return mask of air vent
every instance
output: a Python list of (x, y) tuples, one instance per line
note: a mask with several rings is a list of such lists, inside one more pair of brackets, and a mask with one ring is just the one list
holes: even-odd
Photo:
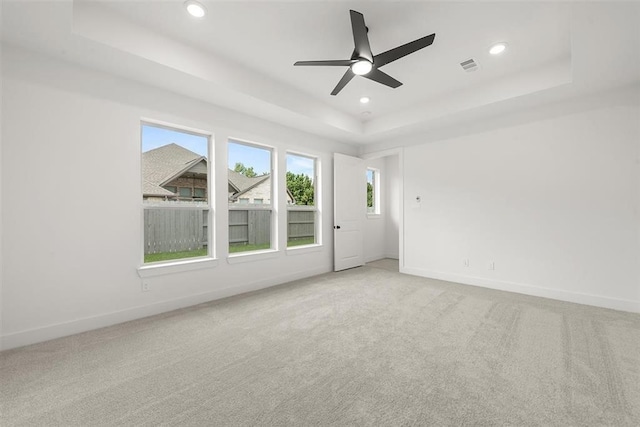
[(478, 65), (473, 58), (460, 63), (461, 67), (466, 71), (468, 72), (475, 71), (478, 67)]

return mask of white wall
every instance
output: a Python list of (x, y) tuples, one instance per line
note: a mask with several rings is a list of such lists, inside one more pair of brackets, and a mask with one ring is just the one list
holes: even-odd
[[(3, 53), (2, 204), (3, 245), (4, 249), (2, 340), (6, 349), (32, 343), (280, 283), (332, 270), (333, 262), (332, 152), (356, 153), (352, 147), (322, 139), (157, 89), (51, 60), (25, 51), (5, 47)], [(217, 234), (215, 240), (219, 261), (216, 267), (148, 278), (152, 291), (143, 292), (137, 270), (142, 260), (142, 227), (140, 161), (140, 118), (149, 118), (214, 132), (214, 148)], [(227, 263), (227, 238), (226, 141), (229, 136), (271, 145), (277, 149), (277, 162), (283, 167), (286, 148), (320, 157), (321, 188), (324, 244), (321, 248), (281, 251), (248, 263)], [(277, 234), (281, 248), (286, 242), (286, 218), (282, 216)], [(284, 179), (277, 179), (276, 188), (284, 189)], [(278, 208), (284, 212), (285, 201), (281, 199)]]
[(386, 209), (386, 216), (385, 257), (399, 259), (399, 250), (401, 211), (400, 213), (401, 197), (401, 190), (402, 186), (400, 170), (400, 155), (397, 154), (385, 157), (386, 177), (385, 181), (387, 190)]
[[(640, 192), (640, 108), (637, 98), (632, 102), (622, 100), (616, 104), (468, 136), (407, 147), (404, 153), (404, 264), (400, 270), (407, 273), (482, 286), (631, 311), (640, 311), (640, 243), (639, 232)], [(421, 196), (422, 203), (415, 203), (415, 196)], [(470, 265), (465, 267), (463, 259), (469, 259)], [(490, 263), (495, 263), (495, 270), (490, 270)]]
[[(3, 235), (2, 204), (2, 173), (0, 173), (0, 338), (3, 334), (3, 289), (3, 255), (2, 257)], [(3, 72), (2, 47), (0, 43), (0, 165), (2, 165), (2, 141), (3, 117), (2, 112), (3, 96), (3, 78), (2, 80)], [(2, 2), (0, 2), (0, 22), (2, 22)], [(0, 351), (3, 351), (3, 346), (2, 339), (0, 339)]]

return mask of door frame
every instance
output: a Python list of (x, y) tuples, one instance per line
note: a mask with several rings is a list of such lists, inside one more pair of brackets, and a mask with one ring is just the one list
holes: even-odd
[(404, 274), (404, 223), (405, 219), (404, 214), (404, 151), (402, 147), (398, 147), (374, 152), (361, 154), (359, 157), (366, 161), (369, 160), (398, 155), (399, 186), (398, 190), (399, 210), (399, 243), (398, 241), (399, 271)]

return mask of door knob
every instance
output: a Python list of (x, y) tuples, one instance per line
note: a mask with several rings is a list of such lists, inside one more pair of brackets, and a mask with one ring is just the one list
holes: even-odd
[(342, 228), (338, 225), (333, 227), (335, 228), (333, 229), (338, 229)]

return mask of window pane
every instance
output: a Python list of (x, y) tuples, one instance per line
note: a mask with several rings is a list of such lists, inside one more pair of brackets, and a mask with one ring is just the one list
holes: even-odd
[(262, 199), (265, 204), (271, 204), (271, 181), (270, 177), (271, 167), (271, 150), (252, 146), (230, 141), (228, 145), (229, 183), (230, 192), (229, 203), (234, 205), (241, 198), (247, 199), (251, 205), (256, 198)]
[(307, 245), (316, 243), (316, 218), (317, 212), (314, 210), (299, 210), (289, 209), (287, 213), (288, 230), (287, 241), (287, 247)]
[(203, 188), (195, 188), (194, 191), (194, 197), (198, 198), (202, 198), (206, 197), (206, 190)]
[(232, 253), (271, 249), (271, 210), (234, 209), (229, 211), (229, 252)]
[(286, 177), (288, 194), (287, 197), (287, 204), (291, 204), (309, 206), (314, 206), (315, 192), (314, 177), (315, 179), (315, 159), (291, 154), (287, 154), (287, 170)]
[(316, 172), (315, 167), (317, 161), (313, 158), (299, 155), (287, 154), (287, 169), (286, 173), (287, 193), (287, 203), (288, 207), (287, 218), (288, 226), (287, 243), (287, 247), (304, 245), (317, 243), (316, 235), (317, 223), (317, 209), (315, 208), (316, 192), (315, 180)]
[(374, 169), (367, 169), (367, 212), (375, 214), (381, 213), (378, 207), (378, 200), (376, 200), (377, 195), (381, 193), (378, 188), (378, 181), (379, 173)]
[(271, 242), (272, 212), (270, 208), (272, 197), (271, 162), (271, 150), (229, 140), (228, 147), (229, 224), (229, 252), (233, 253), (268, 249), (272, 247)]
[[(152, 125), (142, 124), (142, 163), (144, 222), (144, 259), (145, 263), (208, 255), (208, 217), (209, 207), (207, 199), (208, 177), (208, 137)], [(192, 188), (197, 185), (205, 192), (197, 201), (192, 198)]]

